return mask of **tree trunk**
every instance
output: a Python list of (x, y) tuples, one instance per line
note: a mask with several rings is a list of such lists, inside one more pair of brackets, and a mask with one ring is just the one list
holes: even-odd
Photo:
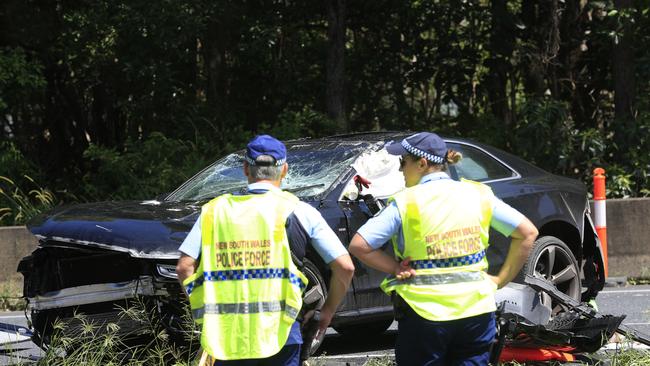
[(512, 17), (507, 8), (506, 0), (492, 0), (491, 5), (492, 20), (491, 23), (491, 32), (489, 44), (490, 58), (485, 62), (489, 70), (487, 81), (487, 85), (489, 101), (493, 115), (504, 122), (504, 131), (510, 131), (512, 119), (512, 112), (508, 104), (507, 88), (508, 78), (508, 71), (510, 68), (510, 60), (514, 48), (515, 32)]
[(522, 71), (523, 83), (526, 94), (531, 94), (537, 97), (542, 97), (547, 89), (545, 79), (546, 69), (543, 56), (544, 42), (540, 40), (543, 27), (540, 8), (543, 5), (536, 0), (525, 0), (522, 2), (521, 17), (525, 30), (522, 34), (522, 42), (524, 45), (522, 52)]
[(545, 37), (547, 40), (544, 51), (547, 71), (549, 88), (554, 98), (559, 98), (559, 85), (557, 73), (560, 66), (559, 64), (558, 55), (560, 48), (560, 10), (558, 6), (558, 0), (552, 0), (545, 3), (548, 6), (546, 16), (543, 17), (547, 19)]
[(219, 19), (213, 19), (208, 26), (207, 34), (202, 39), (204, 63), (204, 73), (206, 80), (206, 100), (208, 104), (219, 112), (223, 112), (226, 108), (225, 73), (226, 67), (225, 63), (226, 49), (225, 44), (227, 37), (226, 33), (227, 29), (221, 23)]
[(91, 142), (108, 147), (114, 147), (117, 143), (113, 138), (115, 131), (114, 121), (107, 117), (107, 109), (111, 107), (107, 96), (106, 85), (99, 84), (92, 87), (91, 118), (89, 122), (89, 130), (88, 132), (91, 137)]
[(326, 69), (327, 86), (326, 84), (327, 113), (330, 118), (336, 122), (337, 128), (340, 132), (347, 132), (349, 128), (347, 121), (345, 110), (345, 71), (344, 66), (346, 31), (346, 7), (345, 0), (327, 0), (328, 26), (328, 38), (329, 42)]
[(593, 126), (593, 112), (596, 108), (589, 93), (591, 90), (586, 85), (582, 71), (586, 62), (585, 57), (587, 50), (585, 31), (588, 25), (589, 18), (585, 11), (585, 4), (580, 0), (566, 0), (560, 23), (560, 34), (559, 67), (558, 67), (560, 86), (558, 97), (562, 100), (568, 100), (571, 104), (571, 113), (577, 129), (582, 130)]
[[(622, 17), (623, 25), (623, 35), (615, 40), (613, 58), (613, 64), (615, 115), (616, 122), (614, 127), (615, 135), (615, 140), (620, 148), (624, 148), (630, 145), (633, 136), (635, 136), (635, 130), (634, 121), (636, 117), (636, 108), (635, 101), (636, 95), (634, 51), (630, 32), (632, 31), (628, 19)], [(623, 11), (629, 10), (632, 6), (632, 0), (615, 0), (614, 3), (620, 14)]]
[(41, 150), (41, 158), (47, 174), (62, 176), (70, 172), (71, 168), (80, 166), (84, 152), (88, 146), (85, 134), (88, 128), (86, 117), (87, 112), (80, 103), (83, 99), (76, 92), (67, 77), (69, 70), (56, 65), (51, 65), (43, 71), (47, 82), (44, 111), (46, 117), (43, 124), (43, 134), (47, 136), (44, 140), (44, 144)]

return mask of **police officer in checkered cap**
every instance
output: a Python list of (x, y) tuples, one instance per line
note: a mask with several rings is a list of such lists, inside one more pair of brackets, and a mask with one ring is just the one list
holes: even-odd
[(312, 246), (332, 271), (327, 299), (320, 310), (316, 338), (322, 338), (352, 279), (354, 266), (346, 249), (318, 211), (291, 194), (280, 189), (281, 182), (288, 172), (286, 145), (269, 135), (258, 135), (248, 143), (242, 167), (249, 183), (247, 194), (224, 194), (203, 205), (201, 215), (179, 249), (182, 254), (176, 269), (180, 281), (188, 294), (193, 316), (202, 329), (201, 346), (215, 361), (214, 365), (278, 365), (297, 366), (308, 353), (311, 343), (303, 345), (300, 321), (306, 322), (314, 312), (306, 312), (301, 320), (302, 295), (308, 280), (301, 271), (308, 245)]
[[(397, 365), (488, 365), (490, 347), (495, 337), (495, 291), (504, 286), (518, 274), (530, 252), (538, 232), (534, 225), (520, 213), (494, 196), (489, 186), (476, 182), (464, 180), (454, 182), (447, 173), (448, 165), (460, 162), (461, 154), (448, 148), (444, 140), (434, 133), (422, 132), (386, 145), (387, 153), (400, 156), (400, 167), (407, 187), (389, 199), (389, 204), (383, 211), (360, 228), (350, 243), (349, 250), (363, 262), (388, 274), (380, 287), (393, 298), (396, 317), (399, 323), (395, 352)], [(486, 256), (490, 227), (513, 239), (505, 262), (497, 276), (487, 275), (488, 264)], [(379, 249), (388, 241), (392, 241), (394, 258)]]

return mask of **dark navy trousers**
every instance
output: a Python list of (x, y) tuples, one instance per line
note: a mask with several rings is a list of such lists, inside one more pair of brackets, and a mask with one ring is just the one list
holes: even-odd
[(233, 360), (227, 361), (218, 360), (214, 362), (214, 366), (288, 366), (300, 366), (300, 354), (301, 344), (292, 344), (290, 345), (286, 345), (276, 354), (268, 358), (260, 359)]
[(481, 366), (488, 365), (490, 347), (495, 339), (496, 332), (495, 317), (494, 313), (488, 313), (468, 318), (449, 321), (430, 321), (421, 317), (410, 309), (398, 322), (398, 333), (396, 343), (396, 361), (398, 366), (418, 366), (422, 365), (431, 366), (445, 365), (454, 366)]

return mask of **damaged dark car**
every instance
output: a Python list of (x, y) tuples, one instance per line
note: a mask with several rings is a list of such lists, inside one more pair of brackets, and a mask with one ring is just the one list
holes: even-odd
[[(89, 321), (98, 323), (113, 322), (119, 324), (121, 332), (135, 334), (142, 325), (119, 315), (120, 308), (131, 299), (144, 299), (159, 316), (171, 335), (182, 333), (181, 320), (186, 311), (186, 300), (176, 278), (175, 265), (179, 255), (178, 248), (196, 220), (203, 204), (222, 193), (245, 191), (247, 182), (242, 169), (243, 150), (219, 159), (172, 192), (151, 200), (91, 203), (59, 208), (30, 222), (28, 228), (39, 240), (38, 248), (20, 262), (18, 270), (24, 277), (24, 296), (28, 299), (36, 344), (47, 345), (51, 340), (56, 318), (74, 328), (74, 313), (84, 313)], [(516, 282), (499, 291), (497, 297), (506, 312), (516, 314), (534, 325), (546, 325), (568, 309), (564, 303), (527, 285), (524, 275), (531, 275), (549, 282), (561, 293), (577, 301), (586, 301), (595, 297), (604, 284), (604, 266), (601, 246), (591, 221), (586, 187), (578, 181), (550, 174), (508, 153), (486, 145), (463, 139), (447, 138), (448, 146), (463, 154), (463, 160), (448, 170), (453, 179), (465, 178), (489, 184), (497, 196), (527, 216), (539, 228), (539, 236), (529, 259)], [(382, 147), (388, 142), (409, 136), (404, 133), (362, 133), (324, 138), (287, 141), (289, 172), (282, 186), (318, 209), (346, 247), (358, 228), (381, 210), (389, 196), (405, 188), (397, 157), (389, 155)], [(356, 272), (351, 286), (332, 323), (335, 330), (344, 335), (382, 333), (393, 322), (391, 300), (378, 287), (385, 275), (355, 260)], [(326, 293), (330, 272), (315, 251), (308, 249), (303, 269), (311, 282), (304, 296), (307, 306), (320, 306)], [(498, 272), (507, 255), (509, 240), (493, 230), (487, 254), (492, 275)], [(357, 175), (371, 182), (367, 188), (358, 183)], [(390, 245), (384, 245), (386, 251), (392, 250)]]

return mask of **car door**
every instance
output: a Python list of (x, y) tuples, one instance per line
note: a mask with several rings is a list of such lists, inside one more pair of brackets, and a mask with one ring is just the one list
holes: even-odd
[[(355, 268), (355, 275), (353, 279), (353, 283), (358, 310), (377, 307), (391, 306), (390, 298), (380, 290), (379, 286), (387, 274), (367, 266), (353, 256)], [(351, 201), (340, 201), (340, 206), (345, 215), (348, 227), (349, 240), (366, 221), (373, 216), (373, 211), (363, 199)], [(387, 243), (382, 249), (392, 256), (392, 246)]]
[[(389, 156), (385, 150), (381, 149), (360, 157), (353, 166), (355, 169), (347, 179), (339, 201), (339, 205), (346, 218), (348, 229), (349, 241), (353, 237), (357, 230), (384, 207), (388, 198), (393, 194), (404, 188), (404, 181), (403, 176), (399, 169), (399, 158), (395, 156)], [(378, 287), (387, 275), (363, 264), (358, 259), (354, 258), (356, 269), (353, 281), (355, 296), (359, 310), (381, 311), (377, 308), (389, 309), (392, 305), (389, 297)], [(354, 177), (358, 175), (366, 179), (371, 183), (368, 187), (355, 184)], [(393, 256), (392, 245), (387, 242), (382, 248), (388, 255)]]

